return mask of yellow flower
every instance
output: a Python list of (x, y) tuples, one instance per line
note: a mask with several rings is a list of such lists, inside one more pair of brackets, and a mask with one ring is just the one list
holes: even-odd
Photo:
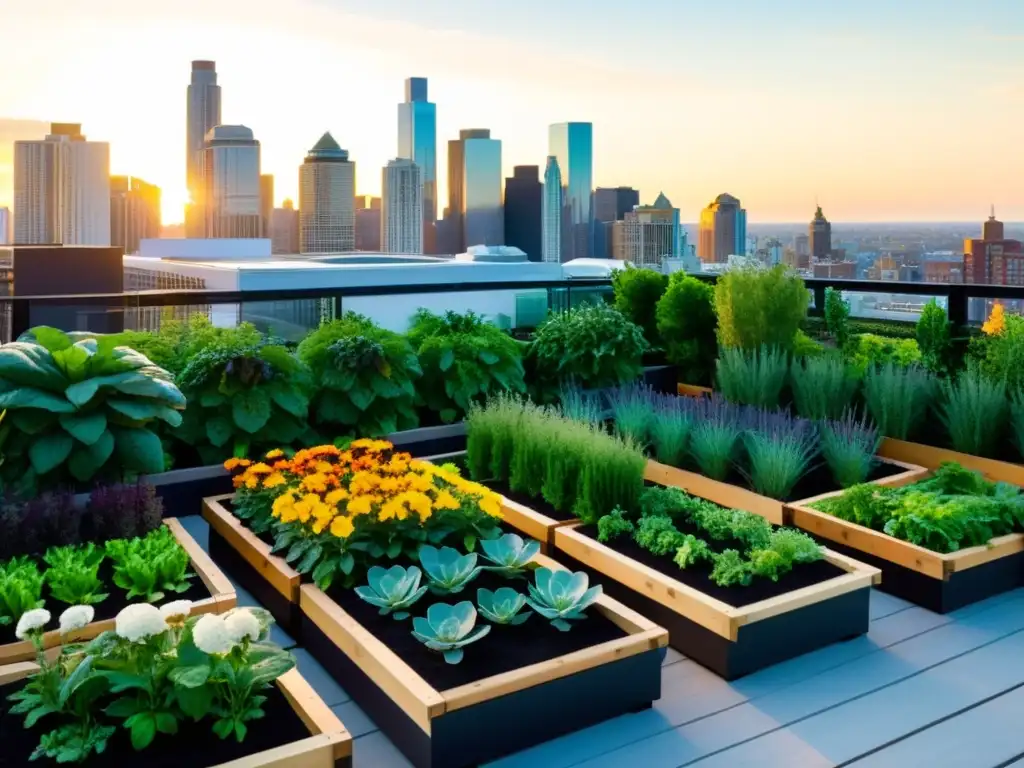
[(1005, 329), (1005, 311), (1002, 304), (996, 303), (993, 307), (992, 311), (987, 321), (983, 324), (982, 329), (983, 333), (990, 335), (997, 335)]
[(264, 474), (268, 475), (272, 473), (272, 468), (265, 463), (261, 462), (250, 466), (247, 471), (255, 475)]
[(281, 472), (274, 472), (274, 473), (266, 477), (263, 483), (263, 487), (267, 489), (275, 488), (288, 482)]
[(479, 506), (481, 510), (492, 517), (501, 518), (502, 516), (501, 506), (497, 495), (493, 494), (490, 494), (479, 500)]
[(447, 490), (442, 490), (437, 493), (434, 502), (434, 509), (459, 509), (461, 505), (457, 499)]
[(285, 455), (281, 449), (274, 449), (266, 453), (265, 459), (271, 460), (279, 458)]
[(260, 481), (258, 475), (246, 475), (244, 483), (246, 488), (250, 489), (254, 489), (258, 486)]
[(301, 483), (301, 489), (317, 493), (322, 493), (326, 491), (327, 479), (325, 475), (320, 473), (305, 476)]
[(247, 467), (251, 464), (250, 460), (233, 457), (224, 462), (224, 468), (229, 471), (231, 471), (239, 467)]
[(353, 516), (365, 514), (369, 514), (372, 508), (374, 497), (370, 495), (353, 495), (347, 505), (347, 512)]
[(330, 531), (333, 536), (340, 538), (347, 538), (354, 530), (353, 522), (350, 518), (343, 516), (339, 516), (334, 518), (331, 524)]
[(328, 504), (336, 506), (340, 502), (348, 498), (349, 495), (347, 490), (340, 488), (328, 492), (324, 498), (325, 502)]

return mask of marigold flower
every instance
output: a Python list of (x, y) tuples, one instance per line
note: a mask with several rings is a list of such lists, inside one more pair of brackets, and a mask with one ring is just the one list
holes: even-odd
[(233, 471), (235, 469), (240, 467), (244, 468), (250, 466), (251, 462), (250, 460), (234, 457), (232, 457), (224, 462), (224, 468), (229, 471)]
[(342, 488), (339, 488), (328, 492), (323, 499), (328, 505), (336, 505), (340, 502), (350, 497), (348, 491)]
[(995, 303), (988, 319), (982, 326), (982, 332), (988, 335), (997, 335), (1005, 329), (1005, 311), (1002, 303)]
[(258, 487), (260, 482), (259, 476), (255, 475), (246, 475), (244, 484), (246, 488), (250, 489), (254, 489)]
[(354, 516), (358, 515), (369, 514), (372, 508), (374, 497), (370, 495), (353, 495), (347, 505), (347, 510), (350, 515)]
[(254, 475), (269, 474), (273, 471), (271, 467), (265, 463), (261, 462), (254, 464), (248, 468), (247, 472), (254, 474)]
[(457, 499), (447, 490), (440, 490), (437, 494), (434, 500), (434, 509), (459, 509), (461, 505)]
[(327, 485), (327, 481), (326, 476), (320, 473), (308, 475), (301, 481), (301, 489), (317, 493), (322, 493), (326, 491)]
[(354, 525), (351, 519), (344, 516), (336, 516), (332, 522), (330, 527), (330, 531), (332, 535), (338, 538), (346, 538), (351, 535), (354, 530)]
[(263, 487), (266, 489), (271, 489), (284, 484), (288, 481), (281, 472), (277, 471), (266, 477), (263, 482)]
[(279, 449), (273, 449), (265, 454), (265, 459), (270, 460), (279, 458), (283, 456), (284, 454), (283, 450)]
[(492, 494), (479, 500), (479, 506), (481, 510), (492, 517), (501, 518), (502, 516), (501, 506), (497, 496)]

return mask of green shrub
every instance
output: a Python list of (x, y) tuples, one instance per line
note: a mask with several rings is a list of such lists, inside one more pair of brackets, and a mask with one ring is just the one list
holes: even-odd
[(838, 348), (844, 349), (850, 338), (849, 323), (849, 314), (850, 310), (849, 303), (844, 300), (841, 292), (830, 287), (825, 290), (825, 301), (824, 314), (827, 329), (835, 341)]
[(1024, 317), (1004, 312), (1001, 328), (991, 333), (985, 333), (972, 339), (969, 346), (970, 355), (979, 362), (982, 372), (995, 380), (1005, 381), (1012, 392), (1024, 386)]
[(939, 416), (949, 435), (952, 446), (957, 451), (977, 456), (993, 456), (1000, 445), (1008, 415), (1008, 406), (1005, 381), (989, 379), (972, 360), (966, 369), (953, 380), (942, 380), (941, 385), (942, 396), (938, 408)]
[(15, 625), (25, 612), (43, 607), (42, 590), (44, 578), (35, 562), (26, 556), (14, 558), (6, 562), (0, 561), (0, 626)]
[(605, 304), (583, 305), (566, 313), (555, 314), (537, 329), (530, 353), (537, 375), (550, 386), (557, 387), (569, 381), (586, 388), (599, 388), (610, 387), (636, 379), (642, 373), (642, 355), (648, 348), (642, 329), (617, 310)]
[(234, 327), (215, 327), (206, 314), (191, 314), (187, 320), (168, 319), (162, 320), (159, 331), (127, 331), (116, 335), (119, 344), (135, 349), (148, 357), (156, 364), (168, 370), (176, 377), (184, 371), (190, 360), (207, 348), (233, 345), (242, 347), (257, 345), (263, 336), (251, 323), (242, 323)]
[(1024, 457), (1024, 390), (1018, 389), (1012, 392), (1011, 398), (1010, 409), (1011, 417), (1010, 421), (1011, 433), (1011, 438), (1015, 447), (1022, 457)]
[(763, 346), (758, 349), (725, 348), (721, 350), (717, 366), (717, 388), (725, 398), (733, 402), (767, 408), (777, 408), (789, 373), (788, 354), (781, 349)]
[(927, 414), (936, 393), (936, 377), (918, 365), (905, 366), (890, 362), (870, 369), (864, 379), (864, 398), (868, 411), (883, 436), (905, 440), (918, 428)]
[(853, 369), (862, 375), (873, 365), (892, 363), (901, 366), (906, 366), (921, 362), (922, 356), (916, 340), (911, 339), (893, 339), (871, 334), (860, 334), (852, 337), (845, 351)]
[(792, 351), (793, 357), (797, 359), (818, 357), (826, 353), (826, 349), (823, 344), (811, 338), (802, 330), (798, 330), (794, 338)]
[(652, 346), (659, 346), (659, 337), (656, 316), (656, 306), (667, 288), (668, 278), (659, 272), (644, 268), (638, 268), (627, 264), (625, 269), (614, 270), (612, 279), (615, 298), (614, 307), (634, 323), (642, 328), (648, 343)]
[(790, 385), (796, 411), (802, 417), (813, 420), (832, 419), (840, 418), (851, 403), (858, 387), (858, 380), (854, 373), (848, 366), (840, 354), (833, 352), (820, 357), (795, 361), (791, 370)]
[(29, 486), (36, 481), (48, 485), (74, 480), (86, 481), (98, 476), (161, 472), (164, 468), (164, 454), (159, 437), (150, 427), (159, 420), (173, 426), (181, 422), (185, 398), (172, 381), (170, 374), (139, 353), (116, 344), (116, 337), (89, 337), (83, 334), (70, 335), (49, 327), (36, 327), (16, 342), (0, 346), (0, 410), (6, 410), (2, 473), (6, 480)]
[(950, 358), (951, 350), (950, 327), (946, 311), (941, 308), (933, 298), (924, 308), (916, 326), (916, 339), (921, 355), (922, 364), (929, 370), (937, 374), (947, 373), (950, 369)]
[(725, 348), (756, 349), (764, 345), (791, 351), (797, 333), (806, 317), (809, 300), (807, 289), (802, 279), (781, 265), (768, 269), (752, 268), (732, 269), (726, 272), (718, 279), (715, 289), (715, 306), (718, 318), (718, 337), (720, 345)]
[(462, 315), (450, 311), (441, 317), (421, 308), (416, 314), (408, 336), (424, 374), (418, 386), (425, 405), (448, 424), (464, 417), (472, 403), (481, 401), (501, 391), (525, 392), (524, 374), (520, 344), (497, 327), (472, 312)]
[(297, 349), (298, 358), (308, 367), (319, 387), (313, 401), (313, 413), (318, 424), (343, 429), (350, 434), (361, 437), (379, 437), (398, 431), (418, 427), (419, 419), (415, 409), (416, 399), (415, 382), (422, 374), (418, 359), (407, 338), (380, 328), (367, 318), (349, 312), (341, 319), (325, 323), (302, 340)]
[(714, 288), (709, 284), (683, 272), (676, 272), (671, 275), (667, 289), (657, 305), (656, 312), (657, 328), (669, 362), (677, 366), (681, 380), (702, 385), (711, 383), (717, 351), (717, 318), (714, 307)]

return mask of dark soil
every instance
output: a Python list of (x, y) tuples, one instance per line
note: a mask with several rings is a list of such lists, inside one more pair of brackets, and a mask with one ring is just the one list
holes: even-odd
[[(311, 734), (276, 685), (262, 693), (268, 697), (263, 706), (265, 718), (249, 722), (246, 740), (239, 744), (233, 736), (223, 741), (212, 732), (212, 717), (198, 723), (187, 720), (180, 722), (177, 735), (159, 734), (149, 748), (140, 753), (132, 748), (128, 730), (119, 727), (102, 754), (77, 765), (98, 768), (137, 768), (143, 764), (148, 768), (204, 768), (218, 765), (307, 738)], [(0, 686), (0, 768), (56, 765), (56, 761), (43, 758), (29, 763), (29, 756), (38, 744), (41, 735), (60, 725), (60, 721), (52, 716), (44, 717), (31, 729), (24, 729), (24, 715), (9, 714), (7, 696), (22, 688), (23, 682)]]
[[(571, 631), (561, 632), (535, 613), (523, 624), (516, 626), (493, 625), (488, 635), (464, 647), (464, 658), (459, 664), (448, 664), (440, 653), (429, 650), (412, 635), (412, 616), (425, 616), (429, 606), (437, 602), (452, 604), (467, 600), (476, 604), (477, 589), (484, 588), (495, 590), (504, 586), (512, 587), (526, 596), (528, 592), (526, 579), (509, 580), (484, 571), (460, 593), (441, 597), (426, 593), (411, 609), (409, 618), (398, 622), (390, 616), (380, 616), (377, 609), (358, 598), (354, 591), (334, 586), (327, 593), (344, 610), (408, 664), (436, 690), (442, 691), (498, 674), (548, 660), (625, 636), (625, 632), (595, 609), (588, 610), (586, 619), (574, 622)], [(490, 624), (478, 615), (477, 626)]]
[[(711, 563), (698, 563), (684, 570), (674, 563), (671, 556), (657, 556), (637, 545), (631, 536), (623, 535), (603, 544), (609, 548), (687, 585), (715, 599), (735, 607), (741, 607), (832, 579), (845, 574), (844, 570), (824, 560), (795, 566), (793, 570), (781, 577), (778, 582), (755, 577), (749, 586), (721, 587), (710, 580)], [(743, 546), (736, 541), (714, 541), (700, 529), (677, 520), (676, 527), (682, 532), (694, 535), (705, 540), (716, 553), (731, 547), (743, 551)], [(584, 535), (597, 540), (598, 531), (596, 525), (587, 525), (575, 529)]]
[[(114, 618), (123, 608), (132, 603), (143, 602), (139, 596), (129, 601), (126, 597), (127, 592), (113, 584), (113, 562), (106, 558), (99, 568), (99, 577), (104, 586), (103, 592), (107, 592), (109, 596), (101, 602), (93, 605), (95, 612), (94, 621)], [(156, 605), (177, 600), (186, 599), (194, 602), (210, 597), (210, 592), (202, 580), (190, 567), (188, 573), (194, 574), (189, 581), (190, 587), (185, 593), (168, 592)], [(43, 590), (44, 606), (53, 616), (47, 630), (56, 629), (58, 616), (70, 605), (53, 599), (49, 592), (49, 584), (44, 584)], [(12, 623), (0, 628), (0, 644), (15, 642), (16, 625)], [(41, 571), (48, 566), (40, 560), (39, 565)]]

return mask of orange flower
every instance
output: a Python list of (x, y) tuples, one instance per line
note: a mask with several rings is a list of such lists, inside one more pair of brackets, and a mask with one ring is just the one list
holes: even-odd
[(233, 457), (224, 462), (224, 468), (228, 471), (232, 471), (237, 468), (241, 467), (242, 468), (249, 467), (252, 462), (247, 459)]
[(990, 335), (999, 335), (1005, 328), (1005, 311), (1003, 305), (997, 302), (994, 305), (988, 320), (983, 324), (982, 329), (983, 333)]
[(282, 457), (284, 454), (281, 449), (273, 449), (265, 454), (265, 459), (270, 460), (276, 459)]

